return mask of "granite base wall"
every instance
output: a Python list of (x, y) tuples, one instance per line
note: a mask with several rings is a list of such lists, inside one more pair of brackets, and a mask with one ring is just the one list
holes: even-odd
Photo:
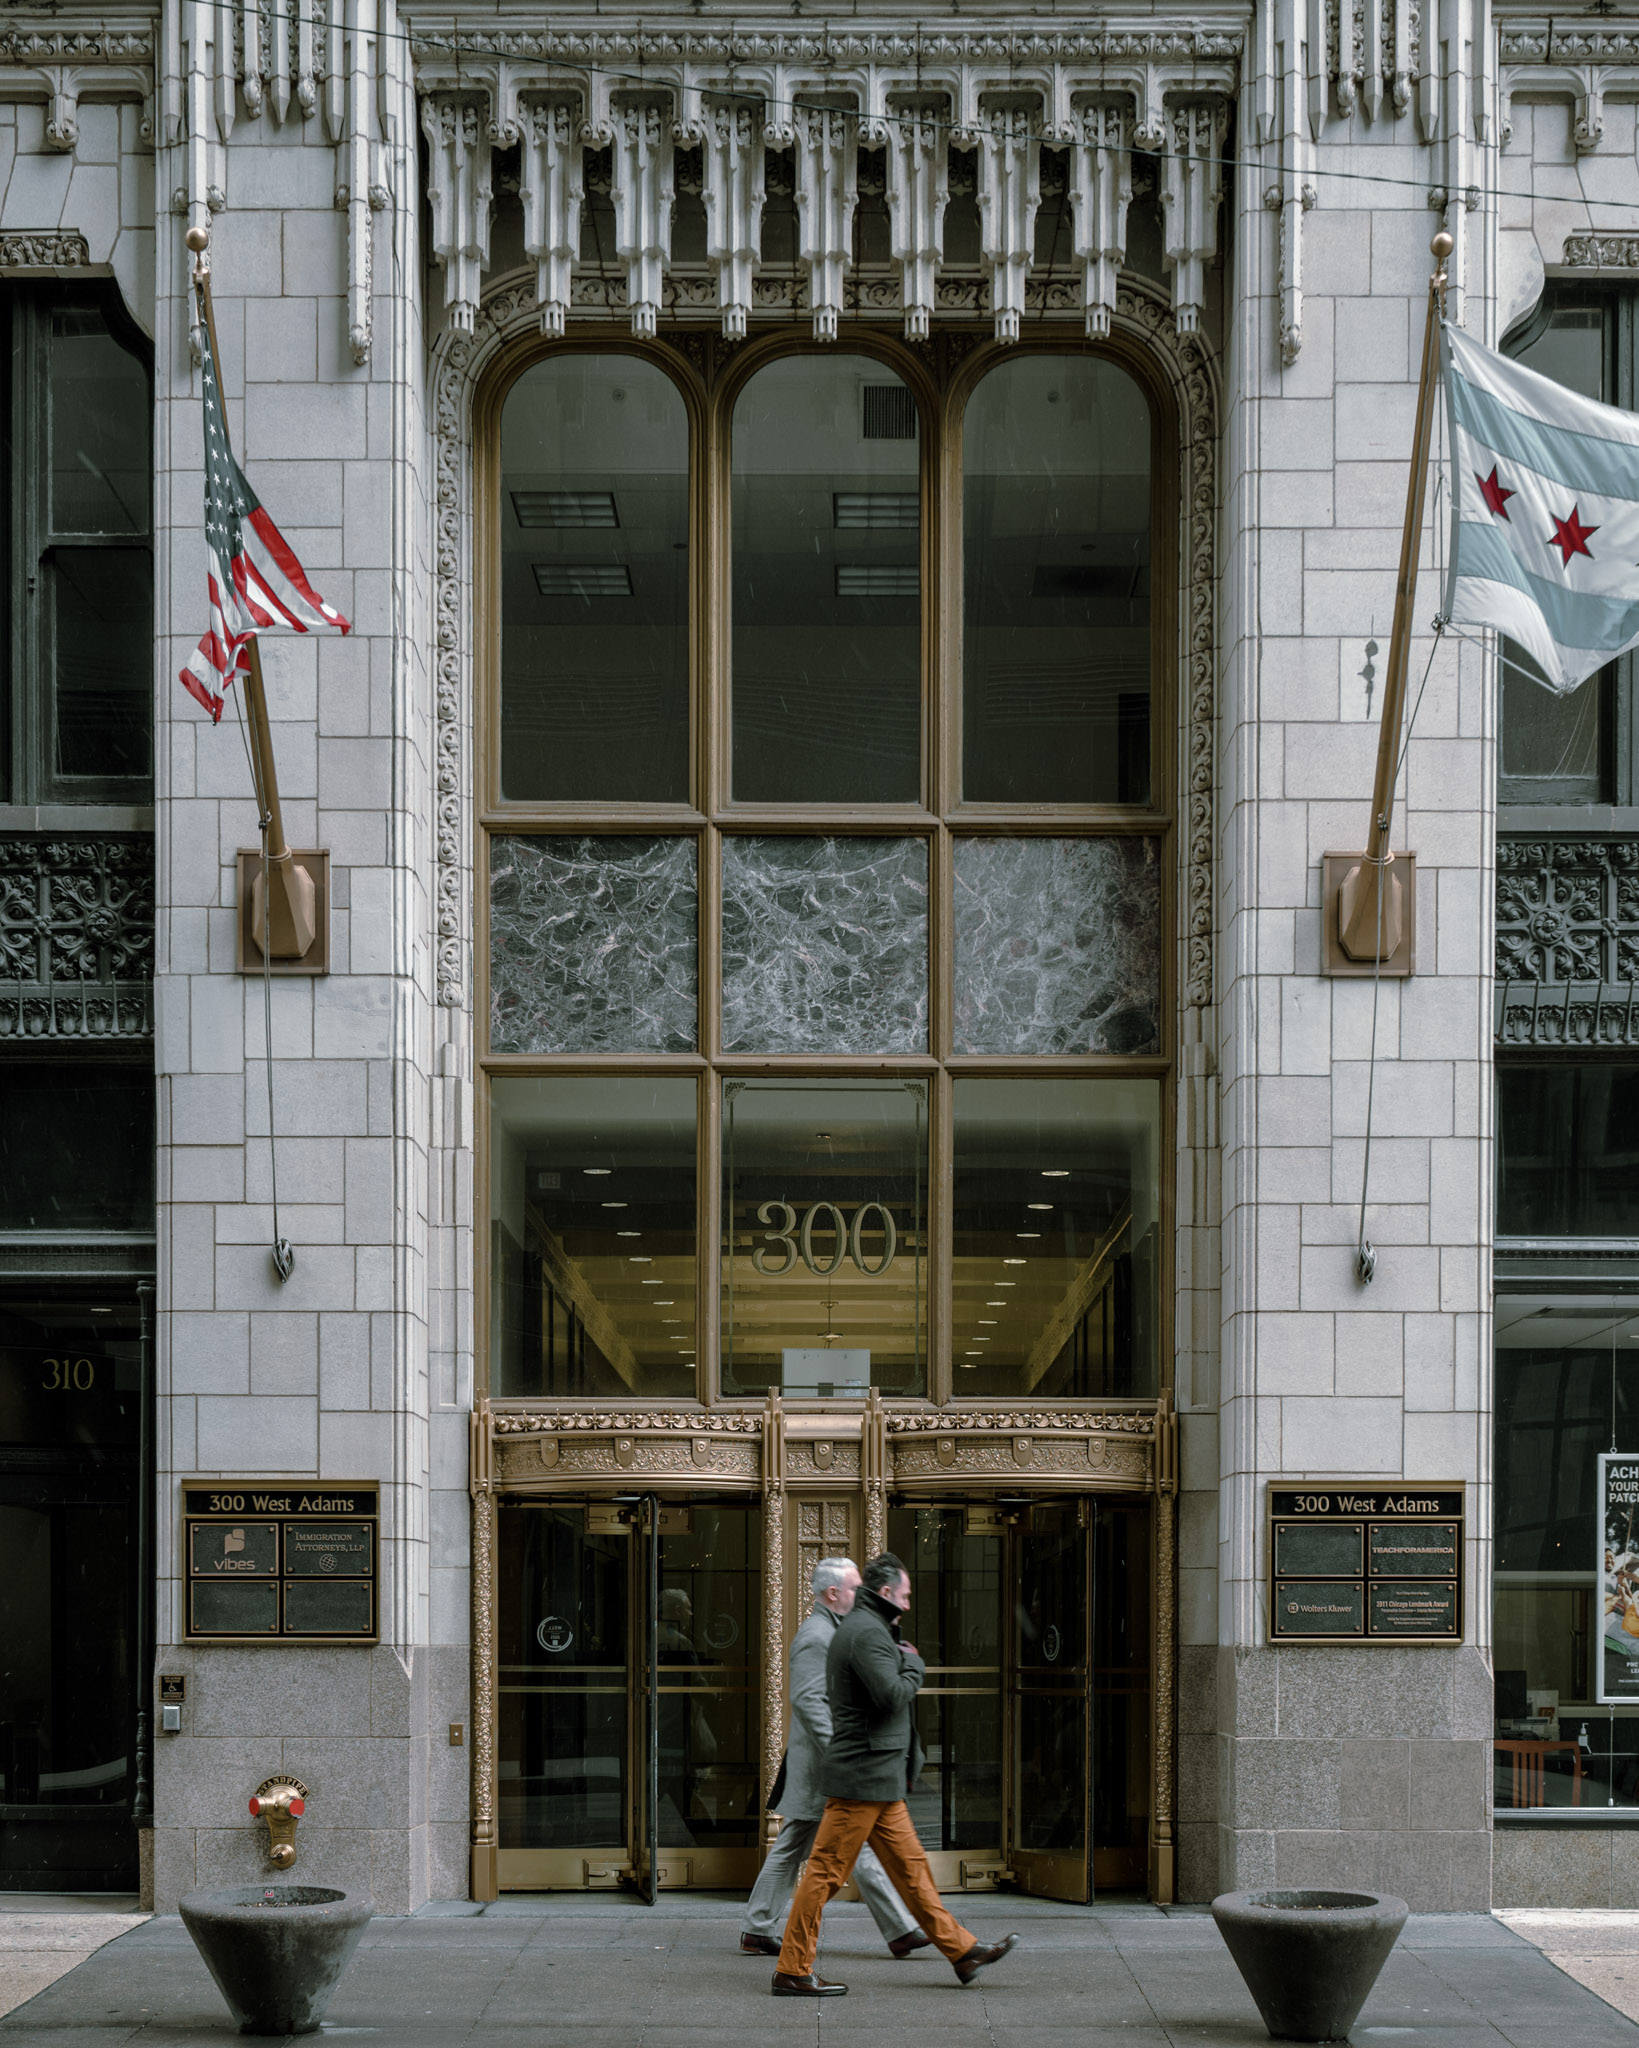
[[(154, 1908), (170, 1912), (191, 1889), (264, 1881), (271, 1873), (266, 1826), (249, 1815), (248, 1800), (264, 1777), (289, 1771), (309, 1788), (308, 1812), (298, 1826), (295, 1879), (369, 1892), (383, 1914), (407, 1914), (428, 1899), (466, 1896), (470, 1738), (468, 1657), (464, 1646), (416, 1650), (405, 1664), (391, 1648), (161, 1649), (159, 1670), (187, 1678), (182, 1732), (155, 1740)], [(451, 1722), (467, 1731), (463, 1747), (449, 1745)]]
[(1493, 1889), (1490, 1817), (1492, 1682), (1485, 1660), (1476, 1649), (1220, 1649), (1217, 1653), (1216, 1765), (1206, 1765), (1202, 1749), (1189, 1752), (1197, 1783), (1188, 1796), (1192, 1815), (1209, 1782), (1215, 1782), (1218, 1804), (1216, 1874), (1199, 1821), (1191, 1819), (1186, 1898), (1263, 1884), (1372, 1889), (1402, 1895), (1416, 1912), (1488, 1910)]

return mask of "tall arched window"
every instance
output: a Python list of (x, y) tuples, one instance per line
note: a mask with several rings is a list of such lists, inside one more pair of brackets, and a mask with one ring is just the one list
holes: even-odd
[(502, 595), (492, 634), (486, 891), (489, 1383), (492, 1393), (828, 1401), (864, 1397), (1081, 1399), (1154, 1393), (1165, 1336), (1170, 781), (1166, 740), (1173, 622), (1151, 571), (1166, 555), (1160, 413), (1134, 367), (1094, 348), (985, 350), (939, 381), (913, 352), (871, 339), (830, 351), (765, 341), (726, 354), (710, 379), (665, 345), (543, 355), (514, 373), (497, 406), (499, 456), (482, 516)]

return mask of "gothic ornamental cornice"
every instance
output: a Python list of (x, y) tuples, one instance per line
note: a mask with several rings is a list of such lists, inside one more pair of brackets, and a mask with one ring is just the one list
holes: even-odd
[(93, 25), (79, 25), (57, 13), (10, 13), (0, 34), (0, 103), (45, 102), (44, 140), (49, 149), (71, 152), (79, 139), (78, 110), (81, 99), (139, 101), (145, 110), (140, 132), (145, 143), (153, 140), (152, 102), (154, 91), (155, 31), (152, 15), (136, 14), (101, 18)]
[(1604, 107), (1607, 101), (1639, 102), (1639, 19), (1549, 20), (1544, 18), (1506, 23), (1499, 29), (1499, 137), (1505, 149), (1510, 139), (1512, 102), (1517, 96), (1570, 102), (1573, 110), (1572, 137), (1578, 153), (1596, 152), (1604, 142)]
[[(982, 230), (982, 293), (963, 310), (989, 312), (998, 341), (1015, 339), (1028, 299), (1045, 151), (1061, 152), (1074, 220), (1079, 310), (1091, 335), (1107, 334), (1125, 242), (1134, 150), (1157, 155), (1165, 258), (1180, 332), (1193, 332), (1204, 303), (1203, 269), (1217, 257), (1223, 139), (1245, 48), (1238, 22), (1119, 22), (1055, 33), (1001, 21), (956, 30), (851, 24), (841, 31), (780, 23), (704, 27), (696, 17), (621, 32), (597, 22), (556, 26), (420, 18), (410, 34), (428, 154), (433, 256), (443, 268), (450, 325), (471, 332), (489, 260), (494, 150), (519, 148), (525, 250), (536, 266), (542, 332), (560, 335), (571, 310), (626, 312), (637, 335), (651, 337), (662, 314), (716, 313), (730, 339), (759, 311), (809, 310), (817, 339), (831, 339), (844, 313), (900, 313), (908, 339), (925, 339), (931, 318), (954, 309), (938, 288), (954, 152), (970, 153)], [(794, 281), (758, 279), (769, 153), (789, 151), (802, 242)], [(892, 271), (876, 280), (849, 274), (864, 152), (879, 152), (893, 251)], [(672, 215), (681, 178), (698, 176), (707, 218), (708, 274), (695, 281), (673, 276)], [(606, 192), (613, 207), (616, 276), (578, 275), (587, 193)]]

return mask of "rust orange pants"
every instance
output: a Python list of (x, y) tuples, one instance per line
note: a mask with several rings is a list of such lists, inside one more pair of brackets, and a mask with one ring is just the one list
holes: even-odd
[(793, 1899), (777, 1967), (781, 1973), (803, 1976), (814, 1970), (824, 1907), (847, 1881), (862, 1847), (868, 1842), (910, 1913), (952, 1964), (975, 1946), (977, 1937), (965, 1930), (943, 1906), (905, 1801), (875, 1802), (829, 1799), (801, 1883)]

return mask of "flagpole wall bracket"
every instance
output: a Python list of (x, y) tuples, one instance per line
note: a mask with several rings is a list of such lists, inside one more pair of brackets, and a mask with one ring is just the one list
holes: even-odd
[[(292, 849), (283, 859), (269, 862), (268, 892), (272, 897), (272, 943), (268, 969), (274, 977), (326, 975), (329, 971), (330, 915), (329, 854), (327, 849)], [(267, 913), (263, 901), (263, 857), (260, 849), (240, 848), (237, 855), (237, 972), (260, 977), (264, 972), (263, 933)]]
[[(1341, 978), (1407, 978), (1416, 973), (1416, 853), (1392, 853), (1381, 869), (1382, 899), (1380, 928), (1377, 895), (1379, 865), (1364, 853), (1328, 852), (1322, 856), (1321, 974)], [(1381, 957), (1377, 952), (1381, 932)]]

